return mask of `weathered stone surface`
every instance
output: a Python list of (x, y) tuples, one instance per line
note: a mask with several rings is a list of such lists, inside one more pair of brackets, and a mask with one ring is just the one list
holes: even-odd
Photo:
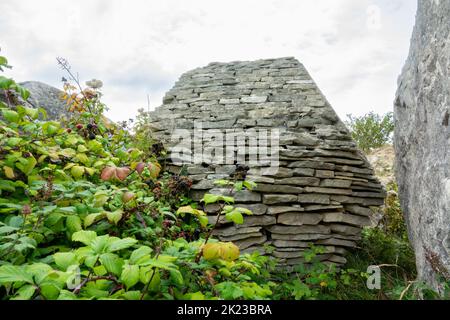
[(334, 175), (334, 171), (326, 170), (316, 170), (315, 176), (319, 178), (334, 178), (335, 174)]
[(270, 194), (264, 194), (263, 197), (263, 203), (267, 205), (275, 204), (292, 203), (297, 202), (298, 197), (296, 196), (298, 195), (290, 195)]
[(221, 229), (215, 229), (213, 233), (215, 235), (223, 236), (227, 236), (227, 237), (239, 234), (248, 234), (258, 232), (261, 230), (261, 227), (253, 227), (241, 228), (237, 228), (234, 226), (230, 226), (232, 227), (228, 227)]
[(328, 234), (316, 234), (318, 233), (312, 234), (295, 234), (297, 235), (290, 234), (286, 234), (272, 233), (271, 235), (272, 239), (279, 240), (300, 241), (314, 241), (320, 239), (326, 239), (330, 237), (330, 235)]
[(294, 194), (298, 194), (302, 193), (304, 189), (300, 187), (291, 186), (287, 185), (281, 185), (263, 184), (259, 183), (254, 190), (259, 192), (266, 193), (277, 193)]
[(258, 216), (263, 215), (267, 212), (268, 206), (260, 203), (258, 204), (236, 204), (236, 207), (240, 207), (245, 208), (251, 211), (253, 215)]
[(299, 203), (318, 204), (323, 204), (327, 205), (330, 204), (330, 196), (323, 194), (300, 194), (298, 197), (298, 201)]
[(312, 226), (304, 226), (306, 225), (300, 226), (290, 227), (277, 225), (275, 226), (270, 226), (268, 229), (270, 232), (282, 234), (293, 234), (293, 235), (301, 233), (308, 234), (308, 233), (317, 234), (315, 233), (321, 234), (325, 234), (330, 233), (330, 228), (327, 226), (322, 225)]
[(293, 175), (296, 176), (313, 177), (315, 172), (315, 170), (314, 169), (306, 168), (296, 168), (294, 169), (293, 170)]
[(318, 186), (320, 182), (320, 180), (316, 178), (310, 177), (292, 177), (294, 178), (289, 178), (279, 179), (275, 181), (275, 184), (281, 184), (279, 185), (287, 184), (285, 185), (305, 186)]
[(410, 240), (415, 250), (418, 277), (437, 289), (443, 290), (438, 288), (436, 264), (441, 264), (441, 270), (446, 269), (446, 277), (450, 279), (450, 124), (450, 10), (450, 1), (431, 1), (419, 0), (416, 22), (411, 42), (410, 53), (398, 82), (399, 86), (395, 103), (395, 136), (394, 141), (396, 156), (396, 177), (398, 182), (401, 205), (405, 215)]
[(289, 213), (285, 213), (278, 215), (277, 221), (279, 224), (295, 226), (296, 225), (316, 225), (320, 222), (322, 221), (323, 217), (321, 214), (305, 213), (297, 213), (287, 212)]
[(312, 193), (316, 193), (334, 195), (352, 195), (352, 191), (347, 189), (339, 189), (331, 188), (311, 187), (306, 187), (305, 190), (305, 192)]
[(245, 249), (255, 245), (259, 245), (265, 243), (267, 239), (268, 238), (264, 235), (259, 237), (254, 237), (242, 240), (239, 240), (235, 241), (235, 244), (239, 246), (240, 248)]
[(237, 229), (243, 228), (257, 226), (264, 226), (276, 224), (276, 218), (273, 216), (267, 215), (263, 215), (261, 216), (246, 216), (244, 219), (244, 223), (236, 226)]
[(271, 206), (269, 207), (267, 212), (271, 215), (276, 215), (281, 213), (290, 212), (303, 212), (304, 210), (305, 209), (300, 206), (296, 205), (297, 206)]
[[(27, 89), (30, 93), (30, 98), (25, 102), (19, 96), (17, 102), (25, 107), (38, 108), (42, 107), (46, 112), (48, 117), (47, 120), (58, 120), (61, 116), (70, 117), (71, 115), (67, 110), (67, 105), (61, 98), (63, 91), (51, 86), (41, 82), (35, 81), (28, 81), (20, 83), (20, 85)], [(0, 94), (0, 100), (7, 104), (7, 101), (2, 91)], [(9, 101), (13, 104), (14, 104), (14, 101)]]
[(323, 221), (326, 222), (331, 223), (340, 222), (356, 226), (369, 226), (370, 224), (370, 219), (366, 217), (347, 214), (342, 212), (334, 212), (330, 213), (324, 213), (323, 216)]
[(348, 189), (352, 185), (352, 181), (347, 180), (333, 179), (322, 179), (320, 183), (320, 187), (340, 188)]
[(280, 248), (308, 248), (309, 244), (308, 242), (302, 241), (294, 241), (280, 240), (276, 240), (272, 242), (274, 246)]

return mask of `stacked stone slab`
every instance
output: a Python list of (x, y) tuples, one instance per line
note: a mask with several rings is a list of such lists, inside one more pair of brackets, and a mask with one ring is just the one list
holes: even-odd
[[(221, 219), (215, 234), (223, 241), (233, 241), (245, 252), (258, 251), (270, 253), (286, 265), (295, 265), (302, 261), (302, 253), (311, 243), (325, 247), (326, 251), (320, 258), (324, 261), (340, 264), (347, 262), (343, 256), (348, 248), (355, 247), (360, 237), (361, 228), (370, 224), (371, 208), (383, 204), (384, 191), (365, 157), (357, 148), (348, 130), (340, 120), (302, 64), (292, 57), (248, 62), (216, 63), (184, 73), (163, 99), (163, 105), (150, 114), (154, 136), (164, 142), (169, 148), (176, 143), (170, 139), (175, 129), (193, 129), (196, 122), (202, 121), (202, 130), (215, 129), (242, 134), (242, 130), (279, 129), (279, 168), (277, 172), (264, 172), (267, 165), (264, 161), (250, 167), (247, 179), (257, 183), (257, 188), (252, 191), (245, 190), (234, 195), (237, 205), (253, 210), (253, 216), (246, 217), (243, 225), (232, 225)], [(233, 164), (212, 164), (204, 159), (196, 164), (185, 165), (183, 170), (194, 182), (191, 195), (197, 201), (206, 193), (227, 194), (228, 190), (215, 186), (213, 182), (218, 179), (228, 178), (235, 168)], [(204, 208), (211, 216), (211, 223), (215, 222), (214, 213), (218, 206), (211, 205)], [(172, 170), (179, 173), (183, 167), (179, 165), (171, 165)], [(207, 148), (214, 144), (213, 140), (204, 142), (203, 148)], [(245, 149), (244, 156), (239, 163), (248, 158), (248, 142)], [(193, 149), (195, 141), (185, 147)]]

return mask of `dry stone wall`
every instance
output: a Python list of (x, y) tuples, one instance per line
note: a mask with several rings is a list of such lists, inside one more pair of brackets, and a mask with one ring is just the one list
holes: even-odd
[[(245, 252), (258, 250), (264, 253), (268, 245), (272, 246), (271, 254), (287, 265), (294, 265), (302, 261), (302, 252), (312, 243), (326, 247), (326, 252), (320, 257), (324, 261), (340, 264), (346, 263), (344, 256), (347, 248), (355, 247), (362, 227), (370, 224), (371, 207), (383, 204), (384, 191), (365, 157), (357, 148), (349, 133), (302, 64), (292, 57), (248, 62), (212, 63), (205, 67), (196, 69), (183, 74), (172, 89), (165, 95), (162, 106), (151, 113), (153, 134), (172, 150), (172, 171), (185, 172), (194, 181), (191, 196), (198, 201), (205, 192), (227, 194), (227, 190), (215, 186), (213, 182), (218, 179), (226, 179), (235, 169), (233, 162), (250, 165), (247, 179), (257, 183), (257, 188), (251, 192), (247, 190), (235, 194), (237, 204), (252, 210), (254, 215), (246, 217), (243, 225), (232, 225), (221, 219), (215, 233), (222, 241), (233, 241)], [(257, 161), (252, 161), (254, 145), (251, 139), (245, 139), (236, 149), (228, 148), (250, 132), (257, 132), (267, 139), (268, 153), (258, 154)], [(174, 156), (175, 151), (188, 150), (187, 156)], [(216, 209), (213, 204), (204, 209), (212, 215)], [(198, 153), (206, 150), (211, 156), (198, 157)], [(238, 139), (222, 139), (218, 132)], [(180, 139), (190, 135), (192, 139), (180, 143)], [(211, 224), (216, 220), (211, 216)]]

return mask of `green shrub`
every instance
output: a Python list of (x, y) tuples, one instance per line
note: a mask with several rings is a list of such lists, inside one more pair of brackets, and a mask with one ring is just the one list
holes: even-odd
[(371, 149), (380, 147), (387, 143), (391, 142), (393, 130), (394, 130), (393, 113), (391, 112), (381, 116), (372, 112), (360, 117), (355, 117), (351, 115), (347, 115), (347, 119), (346, 124), (350, 130), (353, 138), (361, 149), (366, 152), (370, 151)]

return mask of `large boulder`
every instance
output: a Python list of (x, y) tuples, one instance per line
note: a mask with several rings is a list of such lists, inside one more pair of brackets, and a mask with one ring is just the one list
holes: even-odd
[(38, 81), (26, 81), (19, 84), (24, 87), (30, 91), (30, 97), (25, 104), (32, 107), (41, 107), (45, 109), (47, 113), (49, 119), (57, 120), (63, 115), (67, 115), (67, 106), (65, 102), (61, 97), (63, 91), (54, 87)]
[(396, 175), (402, 207), (404, 211), (410, 238), (416, 254), (418, 277), (436, 289), (440, 289), (438, 277), (450, 278), (450, 259), (449, 255), (450, 243), (450, 161), (449, 153), (450, 147), (450, 73), (450, 0), (419, 0), (416, 21), (411, 42), (410, 53), (398, 82), (399, 86), (395, 103), (395, 131)]

